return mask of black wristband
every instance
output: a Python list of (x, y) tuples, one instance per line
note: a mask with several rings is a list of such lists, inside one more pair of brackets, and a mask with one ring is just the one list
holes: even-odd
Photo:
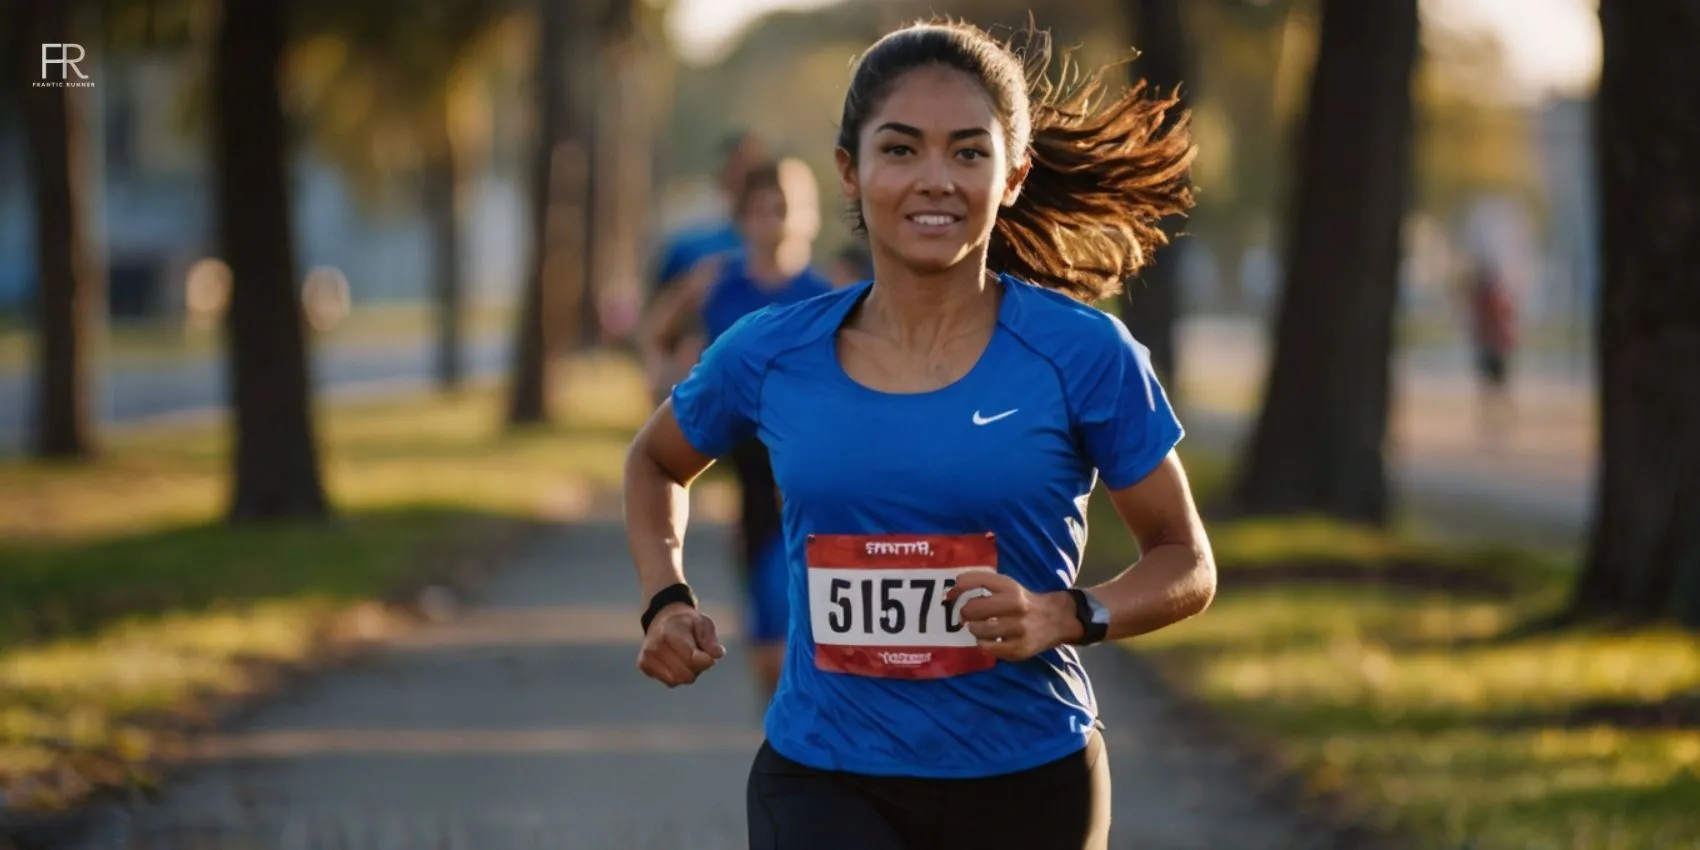
[(652, 597), (646, 610), (640, 620), (642, 630), (645, 635), (655, 616), (666, 606), (677, 603), (685, 603), (694, 608), (698, 607), (698, 601), (691, 587), (684, 583), (676, 583), (661, 590)]

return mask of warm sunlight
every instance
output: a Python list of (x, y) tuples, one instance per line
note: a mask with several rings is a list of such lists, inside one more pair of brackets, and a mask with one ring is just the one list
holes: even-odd
[[(1552, 89), (1574, 94), (1590, 88), (1598, 71), (1600, 49), (1596, 5), (1592, 0), (1423, 0), (1426, 21), (1467, 30), (1485, 30), (1494, 34), (1506, 48), (1508, 64), (1517, 78), (1511, 82), (1513, 90), (1528, 96)], [(869, 2), (865, 0), (677, 0), (668, 24), (669, 34), (680, 54), (690, 62), (709, 64), (721, 57), (752, 22), (775, 10), (818, 8), (840, 2)]]

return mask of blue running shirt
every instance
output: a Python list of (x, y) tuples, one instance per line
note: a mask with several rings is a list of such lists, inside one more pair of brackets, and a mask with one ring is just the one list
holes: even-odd
[(750, 275), (744, 257), (740, 253), (729, 258), (706, 294), (699, 311), (709, 343), (717, 339), (747, 314), (772, 305), (794, 303), (827, 292), (832, 288), (829, 280), (811, 268), (806, 268), (788, 281), (767, 287), (757, 283)]
[(853, 382), (837, 359), (835, 333), (872, 287), (871, 281), (749, 315), (711, 345), (671, 398), (684, 435), (698, 451), (717, 458), (753, 434), (768, 446), (782, 493), (791, 621), (781, 684), (766, 714), (766, 735), (776, 752), (811, 767), (877, 776), (969, 778), (1023, 771), (1083, 748), (1096, 724), (1095, 698), (1075, 647), (1062, 646), (1020, 663), (999, 662), (979, 651), (941, 597), (961, 569), (995, 568), (1037, 593), (1072, 587), (1086, 545), (1086, 503), (1099, 476), (1111, 490), (1135, 484), (1156, 468), (1183, 434), (1141, 346), (1117, 318), (1061, 295), (1005, 275), (997, 327), (976, 366), (951, 386), (925, 393), (891, 395)]
[(719, 222), (685, 229), (669, 237), (661, 252), (655, 275), (654, 287), (658, 291), (672, 286), (678, 278), (706, 258), (735, 251), (742, 247), (742, 236), (732, 222)]

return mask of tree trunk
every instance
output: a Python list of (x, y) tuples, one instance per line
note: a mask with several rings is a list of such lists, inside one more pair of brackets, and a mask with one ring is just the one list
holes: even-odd
[(1671, 618), (1700, 627), (1700, 368), (1700, 288), (1693, 283), (1694, 269), (1700, 266), (1700, 185), (1692, 155), (1700, 148), (1700, 67), (1693, 62), (1691, 45), (1700, 34), (1700, 2), (1653, 3), (1601, 0), (1603, 59), (1595, 113), (1602, 230), (1602, 289), (1597, 330), (1600, 392), (1600, 461), (1593, 526), (1587, 561), (1572, 600), (1573, 613), (1639, 621)]
[[(20, 29), (34, 34), (23, 42), (24, 67), (12, 69), (20, 83), (36, 224), (37, 289), (37, 376), (32, 450), (42, 458), (78, 458), (93, 454), (94, 446), (88, 399), (88, 333), (101, 308), (100, 286), (86, 231), (86, 205), (82, 190), (84, 161), (82, 119), (67, 100), (80, 95), (95, 97), (94, 91), (31, 85), (42, 78), (39, 45), (69, 42), (69, 9), (60, 0), (24, 0)], [(80, 79), (70, 66), (57, 66), (48, 72), (47, 81), (58, 82), (62, 72), (73, 82)]]
[(572, 24), (569, 0), (538, 0), (540, 21), (536, 81), (538, 132), (533, 168), (533, 241), (530, 273), (519, 311), (508, 413), (510, 427), (549, 421), (550, 358), (568, 348), (577, 328), (576, 312), (583, 285), (584, 150), (581, 139), (573, 138), (578, 97), (565, 78)]
[(1417, 0), (1324, 0), (1319, 47), (1294, 186), (1297, 198), (1271, 369), (1250, 450), (1235, 491), (1239, 508), (1250, 515), (1318, 512), (1350, 520), (1382, 523), (1387, 513), (1384, 449), (1388, 417), (1393, 315), (1397, 293), (1402, 220), (1408, 204), (1412, 125), (1411, 81), (1418, 33)]
[[(1181, 292), (1176, 267), (1179, 257), (1178, 245), (1172, 243), (1159, 249), (1138, 279), (1128, 281), (1120, 313), (1133, 336), (1149, 349), (1153, 364), (1173, 401), (1178, 401), (1176, 323), (1180, 312)], [(1128, 0), (1124, 5), (1127, 19), (1135, 24), (1137, 45), (1144, 55), (1129, 68), (1131, 77), (1144, 79), (1159, 93), (1166, 94), (1181, 86), (1181, 109), (1190, 106), (1193, 81), (1192, 62), (1178, 0)], [(1178, 232), (1185, 218), (1177, 216), (1164, 223), (1164, 230), (1172, 237)], [(1178, 118), (1178, 109), (1170, 118)]]
[(460, 246), (459, 165), (448, 124), (449, 118), (445, 94), (439, 116), (435, 116), (437, 137), (429, 147), (430, 152), (423, 171), (425, 213), (432, 233), (434, 287), (436, 322), (435, 378), (439, 389), (446, 392), (458, 390), (463, 378), (463, 327), (464, 293)]
[(586, 346), (600, 343), (609, 331), (602, 314), (605, 295), (616, 290), (637, 291), (640, 262), (638, 243), (644, 205), (648, 192), (648, 166), (655, 146), (642, 116), (649, 105), (643, 86), (645, 46), (635, 0), (604, 0), (591, 105), (595, 119), (588, 191), (593, 212), (587, 232), (590, 276), (585, 291), (581, 329)]
[[(617, 249), (610, 241), (618, 227), (609, 215), (612, 198), (618, 191), (618, 170), (621, 153), (612, 148), (607, 131), (608, 123), (617, 106), (609, 101), (617, 92), (610, 63), (612, 46), (608, 40), (608, 21), (599, 20), (595, 39), (575, 62), (573, 83), (582, 93), (584, 109), (575, 118), (583, 122), (574, 135), (583, 141), (586, 157), (584, 192), (585, 214), (581, 217), (582, 225), (584, 283), (580, 292), (575, 348), (593, 346), (600, 330), (597, 300), (597, 291), (605, 285), (611, 259)], [(603, 0), (602, 14), (606, 17), (619, 0)]]
[(222, 11), (215, 49), (213, 138), (215, 199), (222, 251), (233, 276), (226, 328), (231, 359), (230, 374), (235, 415), (234, 494), (229, 516), (234, 520), (324, 516), (328, 512), (315, 444), (303, 312), (296, 292), (285, 127), (278, 86), (278, 69), (286, 28), (283, 0), (230, 0)]

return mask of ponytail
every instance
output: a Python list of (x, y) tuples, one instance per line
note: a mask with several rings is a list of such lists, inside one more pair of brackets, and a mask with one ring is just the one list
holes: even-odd
[(990, 242), (989, 266), (1091, 303), (1120, 293), (1123, 280), (1137, 274), (1168, 239), (1160, 225), (1165, 218), (1187, 212), (1194, 202), (1189, 173), (1196, 151), (1190, 136), (1190, 116), (1180, 109), (1177, 95), (1154, 96), (1142, 80), (1111, 101), (1103, 98), (1102, 70), (1072, 85), (1052, 86), (1043, 73), (1049, 57), (1048, 44), (1028, 56), (1032, 135), (1028, 150), (1030, 168), (1014, 205), (1000, 210)]

